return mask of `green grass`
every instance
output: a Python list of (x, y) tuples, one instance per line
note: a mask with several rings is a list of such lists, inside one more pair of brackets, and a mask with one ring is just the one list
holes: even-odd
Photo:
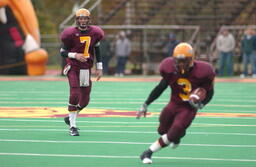
[[(63, 167), (78, 166), (92, 167), (96, 166), (113, 167), (133, 167), (145, 166), (140, 161), (138, 157), (142, 151), (146, 149), (159, 137), (156, 131), (158, 124), (158, 117), (143, 118), (140, 120), (133, 118), (123, 118), (119, 117), (115, 118), (102, 117), (84, 118), (78, 118), (78, 124), (81, 136), (77, 137), (72, 137), (68, 135), (68, 129), (61, 118), (0, 118), (0, 167), (46, 167), (59, 166)], [(218, 166), (225, 167), (256, 167), (256, 117), (197, 117), (187, 132), (187, 134), (182, 140), (182, 144), (176, 149), (166, 148), (154, 154), (152, 167), (178, 166), (179, 167), (196, 167), (201, 166), (214, 167)], [(68, 99), (68, 84), (64, 81), (17, 81), (13, 82), (7, 81), (0, 81), (0, 108), (7, 107), (66, 107)], [(94, 82), (89, 108), (123, 109), (132, 111), (136, 111), (144, 101), (153, 87), (158, 83), (155, 82)], [(199, 112), (214, 113), (256, 113), (256, 83), (216, 83), (215, 88), (215, 94), (211, 103)], [(149, 111), (160, 112), (163, 107), (168, 101), (170, 91), (166, 90), (162, 96), (158, 99), (149, 107)]]

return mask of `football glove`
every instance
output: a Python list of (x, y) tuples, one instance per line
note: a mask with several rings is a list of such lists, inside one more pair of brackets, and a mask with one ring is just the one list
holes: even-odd
[(189, 100), (189, 104), (196, 109), (202, 109), (204, 106), (205, 105), (200, 102), (196, 103), (191, 100)]
[(141, 116), (143, 115), (145, 118), (147, 113), (147, 108), (148, 106), (145, 102), (141, 107), (137, 113), (137, 117), (135, 118), (140, 119)]

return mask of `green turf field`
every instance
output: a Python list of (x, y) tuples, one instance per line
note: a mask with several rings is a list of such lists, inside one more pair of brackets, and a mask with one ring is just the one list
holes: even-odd
[[(81, 137), (72, 137), (68, 135), (68, 128), (64, 123), (62, 118), (3, 118), (0, 113), (0, 167), (67, 167), (74, 166), (93, 167), (98, 166), (107, 167), (132, 167), (147, 166), (142, 164), (138, 158), (142, 151), (146, 149), (159, 137), (156, 131), (158, 124), (158, 117), (154, 115), (145, 119), (137, 120), (133, 117), (84, 117), (77, 119)], [(256, 83), (217, 82), (215, 86), (215, 96), (209, 105), (199, 112), (213, 115), (203, 116), (198, 116), (188, 130), (187, 135), (183, 138), (182, 143), (177, 149), (166, 148), (154, 154), (152, 167), (239, 167), (256, 167)], [(18, 107), (66, 107), (68, 100), (68, 86), (66, 81), (0, 81), (0, 112), (7, 108)], [(136, 111), (144, 101), (148, 94), (157, 82), (94, 82), (91, 100), (88, 108), (93, 109), (125, 110), (132, 111)], [(170, 91), (166, 90), (164, 94), (149, 107), (149, 112), (160, 112), (162, 108), (168, 101)], [(220, 116), (215, 116), (217, 112)]]

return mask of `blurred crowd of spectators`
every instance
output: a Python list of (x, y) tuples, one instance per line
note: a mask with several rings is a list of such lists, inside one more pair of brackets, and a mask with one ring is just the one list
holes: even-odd
[[(244, 30), (244, 31), (241, 39), (237, 40), (236, 39), (232, 33), (227, 29), (222, 29), (221, 33), (218, 36), (216, 42), (216, 47), (218, 51), (219, 55), (218, 61), (217, 72), (218, 76), (224, 76), (225, 74), (228, 76), (233, 76), (234, 74), (233, 69), (234, 71), (234, 60), (235, 56), (240, 56), (240, 60), (242, 67), (240, 77), (243, 78), (250, 76), (254, 78), (256, 78), (256, 35), (254, 29), (250, 27)], [(235, 51), (237, 46), (239, 47), (239, 55), (236, 55)]]
[[(248, 27), (239, 34), (235, 33), (233, 34), (231, 30), (225, 28), (221, 30), (216, 39), (216, 48), (218, 52), (217, 60), (217, 64), (215, 65), (217, 76), (229, 76), (240, 75), (241, 78), (250, 77), (256, 78), (256, 35), (255, 31), (252, 27)], [(125, 75), (127, 61), (130, 60), (132, 49), (132, 43), (126, 31), (120, 31), (115, 38), (110, 38), (106, 37), (101, 43), (102, 55), (103, 55), (104, 75), (114, 74), (117, 76), (121, 77)], [(180, 42), (174, 33), (169, 33), (167, 38), (164, 40), (159, 40), (162, 46), (157, 48), (164, 50), (163, 53), (159, 51), (158, 54), (162, 54), (162, 59), (166, 57), (171, 56), (174, 49), (176, 45)], [(110, 60), (115, 63), (115, 67), (109, 68)], [(234, 69), (238, 64), (240, 70)]]

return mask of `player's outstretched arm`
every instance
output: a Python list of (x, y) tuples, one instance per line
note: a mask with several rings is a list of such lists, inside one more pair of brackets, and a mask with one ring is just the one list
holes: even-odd
[(141, 107), (137, 113), (137, 114), (136, 118), (138, 119), (142, 116), (146, 117), (147, 111), (147, 109), (148, 105), (149, 105), (160, 96), (163, 92), (168, 86), (168, 82), (164, 79), (162, 79), (158, 85), (153, 89), (145, 102)]

